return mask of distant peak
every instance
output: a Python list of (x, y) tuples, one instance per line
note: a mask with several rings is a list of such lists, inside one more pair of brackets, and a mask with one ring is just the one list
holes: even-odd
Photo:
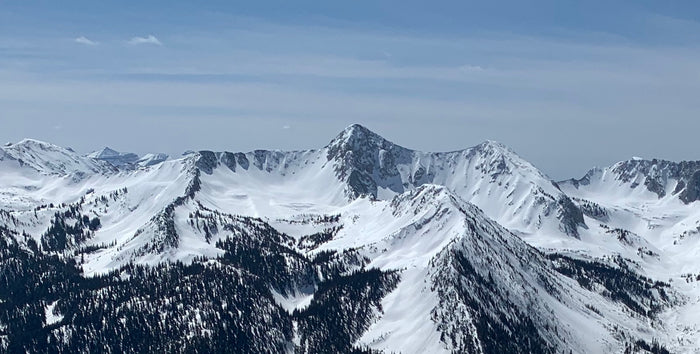
[(352, 124), (346, 128), (331, 141), (330, 145), (347, 144), (355, 145), (355, 143), (372, 141), (375, 142), (381, 142), (386, 141), (384, 138), (365, 127), (359, 124)]
[(346, 132), (351, 135), (354, 134), (376, 134), (366, 127), (362, 125), (355, 123), (356, 124), (352, 124), (346, 128), (345, 128), (344, 132)]
[(103, 148), (96, 151), (88, 155), (89, 157), (96, 158), (102, 158), (115, 157), (120, 155), (121, 153), (108, 147), (103, 147)]
[(35, 150), (37, 149), (45, 151), (63, 151), (68, 149), (50, 143), (38, 140), (29, 138), (25, 138), (15, 144), (11, 144), (5, 148), (17, 150)]
[(496, 150), (510, 153), (515, 154), (515, 153), (511, 148), (504, 144), (500, 142), (492, 140), (485, 140), (485, 141), (481, 143), (474, 147), (480, 150)]
[(21, 145), (28, 146), (32, 145), (49, 146), (56, 146), (52, 144), (47, 142), (46, 142), (30, 138), (24, 138), (16, 144), (13, 145)]
[(473, 152), (475, 152), (483, 156), (489, 156), (495, 158), (511, 160), (512, 162), (516, 162), (516, 161), (524, 163), (525, 161), (512, 149), (506, 145), (502, 143), (495, 141), (491, 140), (487, 140), (469, 149)]
[(3, 148), (5, 154), (15, 160), (20, 160), (22, 166), (28, 166), (41, 173), (47, 174), (64, 175), (74, 174), (77, 176), (93, 173), (108, 173), (114, 171), (109, 167), (77, 154), (72, 149), (63, 147), (39, 140), (26, 138), (15, 144)]
[(353, 150), (361, 148), (366, 148), (371, 146), (381, 148), (387, 148), (395, 145), (378, 134), (359, 124), (353, 124), (345, 129), (326, 146), (332, 150), (340, 149), (344, 150), (348, 149)]
[(108, 147), (104, 147), (87, 155), (87, 157), (108, 162), (115, 166), (121, 166), (128, 165), (134, 163), (139, 159), (138, 155), (131, 153), (126, 153), (117, 151), (112, 149)]

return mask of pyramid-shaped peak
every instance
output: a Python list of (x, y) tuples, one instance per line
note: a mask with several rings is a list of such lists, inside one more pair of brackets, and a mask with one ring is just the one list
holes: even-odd
[(348, 135), (377, 135), (377, 134), (371, 131), (371, 130), (364, 126), (360, 124), (354, 123), (356, 124), (351, 124), (351, 125), (344, 129), (343, 133), (345, 133)]
[(94, 158), (106, 158), (119, 156), (121, 153), (108, 147), (103, 147), (103, 148), (96, 151), (88, 155), (89, 157)]
[(87, 157), (108, 162), (115, 166), (127, 166), (131, 164), (135, 163), (139, 160), (139, 156), (133, 153), (126, 153), (117, 151), (112, 149), (108, 147), (104, 147), (87, 155)]
[(329, 147), (337, 146), (341, 145), (355, 147), (368, 144), (381, 146), (390, 143), (378, 134), (359, 124), (352, 124), (346, 128), (331, 141)]

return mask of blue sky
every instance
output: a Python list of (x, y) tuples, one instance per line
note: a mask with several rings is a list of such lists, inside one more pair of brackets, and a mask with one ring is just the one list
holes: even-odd
[(176, 154), (187, 149), (248, 150), (259, 148), (299, 149), (321, 147), (348, 124), (361, 123), (403, 146), (430, 151), (462, 149), (488, 139), (504, 142), (554, 178), (578, 176), (594, 165), (605, 165), (634, 156), (700, 160), (696, 142), (700, 128), (700, 5), (694, 2), (608, 1), (445, 1), (298, 1), (256, 2), (209, 1), (204, 4), (173, 1), (128, 2), (118, 1), (0, 1), (0, 123), (0, 139), (11, 142), (29, 136), (88, 152), (104, 145), (139, 153), (158, 151)]

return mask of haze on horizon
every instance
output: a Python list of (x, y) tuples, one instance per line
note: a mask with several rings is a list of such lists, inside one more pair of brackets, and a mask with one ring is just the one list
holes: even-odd
[(637, 156), (675, 160), (700, 160), (696, 147), (700, 107), (700, 5), (690, 1), (656, 3), (635, 1), (605, 2), (539, 1), (525, 5), (518, 1), (468, 2), (367, 1), (332, 3), (266, 1), (256, 3), (213, 1), (202, 4), (158, 1), (126, 4), (112, 0), (103, 2), (77, 1), (2, 2), (0, 11), (0, 141), (17, 141), (29, 136), (87, 153), (105, 146), (136, 153), (163, 152), (176, 156), (188, 149), (247, 151), (255, 149), (306, 149), (322, 147), (349, 124), (360, 123), (401, 146), (424, 151), (446, 151), (467, 148), (488, 139), (501, 141), (555, 179), (579, 177), (588, 169)]

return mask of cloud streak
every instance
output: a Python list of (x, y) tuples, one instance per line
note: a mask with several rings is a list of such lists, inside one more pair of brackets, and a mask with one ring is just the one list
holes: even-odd
[(79, 44), (91, 46), (95, 46), (99, 44), (99, 42), (91, 40), (84, 36), (81, 36), (74, 39), (74, 42)]
[(129, 44), (134, 45), (153, 45), (162, 46), (162, 42), (156, 37), (153, 35), (149, 35), (145, 37), (141, 37), (137, 36), (132, 38), (128, 41)]

